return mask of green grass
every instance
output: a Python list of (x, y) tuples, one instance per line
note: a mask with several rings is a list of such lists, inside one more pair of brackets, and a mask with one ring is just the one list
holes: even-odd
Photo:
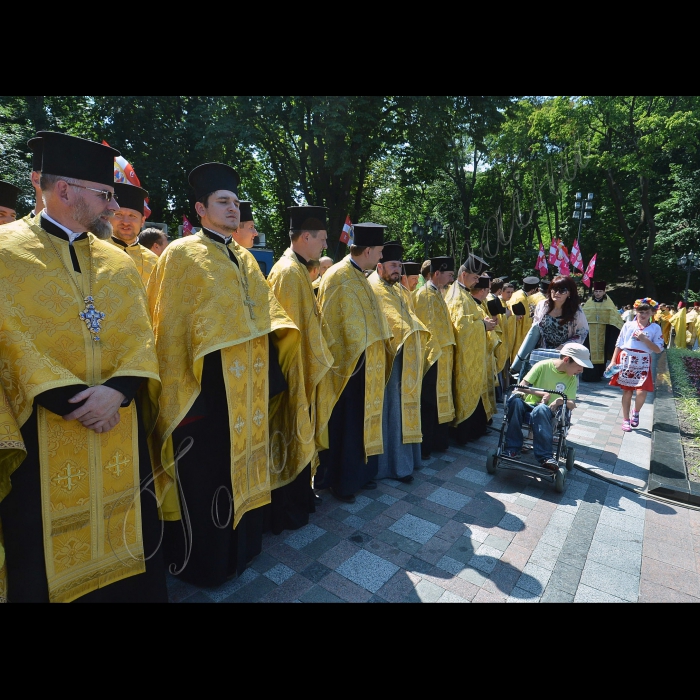
[(682, 350), (678, 348), (670, 348), (667, 352), (669, 369), (671, 373), (671, 380), (676, 397), (676, 407), (680, 415), (692, 425), (696, 437), (686, 443), (693, 451), (688, 467), (696, 477), (700, 477), (700, 415), (700, 398), (696, 389), (688, 377), (688, 373), (683, 362), (683, 357), (698, 357), (700, 354), (691, 350)]

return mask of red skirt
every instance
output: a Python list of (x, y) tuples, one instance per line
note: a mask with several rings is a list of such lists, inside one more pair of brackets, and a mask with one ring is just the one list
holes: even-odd
[(621, 367), (620, 372), (614, 376), (610, 382), (610, 386), (615, 386), (620, 388), (625, 391), (635, 391), (633, 390), (652, 392), (654, 391), (654, 387), (652, 375), (651, 354), (647, 352), (627, 349), (621, 351), (618, 362)]

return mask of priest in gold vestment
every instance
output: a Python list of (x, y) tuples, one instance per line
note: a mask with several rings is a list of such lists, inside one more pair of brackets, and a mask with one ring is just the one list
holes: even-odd
[(315, 512), (316, 498), (312, 490), (312, 471), (318, 465), (318, 453), (315, 434), (317, 397), (320, 382), (334, 364), (326, 339), (328, 329), (324, 323), (307, 267), (308, 260), (318, 259), (327, 242), (327, 209), (320, 207), (290, 207), (290, 247), (273, 267), (267, 280), (278, 301), (301, 332), (301, 353), (302, 365), (300, 375), (305, 400), (304, 409), (310, 416), (311, 433), (303, 434), (296, 415), (295, 407), (286, 402), (279, 408), (271, 424), (273, 447), (272, 489), (269, 521), (266, 525), (275, 535), (286, 529), (295, 530), (308, 524), (310, 513)]
[(607, 283), (601, 280), (593, 281), (593, 293), (582, 308), (589, 325), (589, 334), (584, 343), (590, 350), (593, 369), (584, 368), (581, 378), (585, 382), (598, 382), (602, 380), (606, 368), (614, 353), (619, 334), (624, 324), (617, 308), (607, 293)]
[(379, 456), (377, 479), (391, 478), (407, 484), (414, 482), (413, 472), (421, 466), (421, 444), (423, 439), (420, 420), (420, 399), (423, 376), (424, 352), (429, 336), (428, 331), (415, 315), (410, 293), (401, 283), (403, 247), (398, 241), (385, 243), (381, 260), (376, 271), (369, 278), (369, 282), (387, 319), (392, 336), (387, 345), (387, 373), (388, 379), (384, 400), (382, 431), (385, 451)]
[(687, 312), (685, 302), (679, 302), (677, 312), (668, 320), (673, 331), (673, 347), (684, 349), (687, 347)]
[[(218, 588), (230, 577), (241, 573), (262, 549), (263, 507), (271, 502), (270, 418), (287, 386), (284, 375), (299, 359), (300, 332), (278, 303), (252, 255), (234, 242), (231, 235), (239, 225), (238, 173), (228, 165), (213, 163), (199, 166), (189, 176), (203, 230), (197, 234), (173, 242), (162, 255), (151, 278), (148, 291), (163, 385), (156, 435), (162, 465), (177, 481), (178, 489), (171, 492), (164, 502), (166, 560), (173, 574), (192, 584)], [(297, 412), (300, 435), (312, 433), (303, 409)]]
[(6, 559), (6, 598), (13, 602), (167, 602), (156, 499), (167, 489), (167, 478), (153, 471), (146, 438), (155, 420), (160, 385), (157, 360), (145, 293), (132, 263), (105, 241), (112, 233), (111, 216), (118, 207), (112, 196), (115, 151), (100, 144), (60, 134), (40, 132), (44, 144), (41, 186), (47, 208), (38, 216), (7, 226), (0, 251), (0, 381), (4, 398), (0, 424), (0, 514)]
[(516, 329), (514, 345), (514, 349), (511, 355), (511, 363), (514, 363), (518, 352), (529, 332), (532, 326), (535, 309), (539, 303), (547, 298), (540, 290), (539, 286), (540, 280), (534, 277), (528, 277), (523, 280), (523, 288), (515, 292), (512, 297), (510, 303), (511, 307), (519, 303), (523, 304), (527, 312), (524, 317), (519, 317), (516, 321)]
[(158, 256), (147, 248), (139, 243), (139, 235), (145, 222), (145, 201), (148, 196), (148, 192), (140, 187), (122, 183), (115, 183), (115, 195), (121, 209), (115, 213), (114, 222), (114, 232), (110, 242), (117, 247), (123, 250), (132, 260), (136, 266), (144, 286), (147, 287), (150, 276), (158, 261)]
[(421, 420), (423, 435), (421, 451), (423, 459), (428, 460), (434, 452), (445, 452), (449, 446), (449, 428), (455, 416), (455, 405), (453, 399), (453, 376), (455, 336), (449, 311), (442, 294), (441, 289), (454, 282), (455, 266), (453, 257), (438, 257), (431, 259), (429, 281), (414, 292), (415, 314), (431, 334), (424, 361), (423, 380), (421, 395)]
[(328, 489), (335, 498), (346, 503), (354, 503), (360, 489), (377, 489), (378, 456), (383, 452), (382, 414), (386, 381), (386, 343), (391, 335), (386, 319), (365, 276), (365, 271), (374, 270), (383, 252), (385, 226), (365, 222), (354, 227), (354, 244), (350, 249), (350, 255), (327, 271), (322, 279), (318, 297), (324, 320), (330, 332), (329, 345), (334, 364), (319, 383), (317, 402), (317, 434), (319, 443), (324, 449), (320, 454), (320, 464), (315, 480), (315, 489)]
[(496, 323), (483, 312), (481, 301), (472, 297), (472, 291), (480, 284), (484, 284), (483, 290), (488, 292), (489, 278), (480, 276), (488, 267), (483, 260), (472, 254), (459, 269), (458, 278), (448, 294), (447, 305), (454, 329), (456, 343), (454, 377), (454, 392), (456, 413), (453, 434), (455, 440), (461, 445), (477, 440), (488, 432), (488, 421), (492, 415), (493, 373), (494, 369), (493, 346), (489, 333), (495, 329)]

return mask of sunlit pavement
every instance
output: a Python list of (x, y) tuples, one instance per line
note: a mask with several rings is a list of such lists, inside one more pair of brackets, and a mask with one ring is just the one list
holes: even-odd
[[(499, 444), (495, 433), (424, 463), (411, 486), (392, 481), (381, 482), (376, 491), (362, 491), (354, 505), (342, 504), (324, 492), (322, 506), (303, 530), (265, 537), (263, 552), (243, 575), (217, 590), (199, 589), (169, 578), (172, 602), (230, 603), (333, 602), (453, 603), (482, 602), (700, 602), (700, 516), (698, 512), (657, 502), (575, 470), (569, 476), (564, 494), (556, 494), (552, 485), (524, 475), (503, 471), (492, 477), (486, 473), (486, 454)], [(638, 431), (622, 434), (620, 392), (605, 385), (583, 383), (568, 440), (576, 447), (578, 463), (623, 485), (645, 489), (649, 467), (653, 405), (645, 406)], [(501, 417), (494, 418), (494, 428), (500, 427)]]

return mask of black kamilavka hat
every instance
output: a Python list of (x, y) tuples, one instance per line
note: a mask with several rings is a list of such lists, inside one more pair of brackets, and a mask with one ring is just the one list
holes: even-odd
[(99, 143), (61, 133), (41, 131), (36, 135), (43, 140), (42, 174), (66, 177), (101, 184), (107, 186), (113, 186), (115, 169), (114, 159), (122, 154), (119, 151)]
[(505, 314), (506, 310), (499, 298), (487, 300), (487, 306), (491, 315), (494, 316)]
[(145, 212), (145, 201), (148, 197), (148, 192), (137, 186), (121, 183), (115, 183), (114, 185), (117, 202), (121, 208), (133, 210), (138, 212), (143, 216)]
[(385, 245), (384, 240), (384, 234), (387, 226), (371, 223), (354, 224), (354, 246), (359, 247), (376, 247)]
[(491, 277), (479, 277), (478, 282), (474, 285), (473, 289), (490, 289), (491, 283)]
[(470, 272), (474, 274), (480, 274), (490, 269), (490, 266), (481, 258), (471, 253), (467, 259), (464, 264), (465, 268)]
[(402, 260), (404, 251), (403, 245), (398, 241), (385, 242), (382, 255), (381, 263), (396, 261), (400, 262)]
[(288, 210), (290, 217), (290, 230), (295, 232), (306, 231), (327, 231), (328, 227), (327, 222), (327, 215), (328, 209), (324, 207), (305, 206), (303, 207), (290, 207)]
[(404, 275), (409, 276), (420, 275), (421, 270), (421, 266), (419, 263), (412, 261), (407, 261), (403, 263), (404, 271)]
[(28, 145), (32, 152), (32, 172), (42, 172), (43, 164), (43, 139), (39, 137), (35, 137), (28, 142)]
[(240, 222), (250, 222), (254, 221), (252, 209), (252, 202), (248, 201), (242, 201), (240, 204)]
[(20, 193), (21, 189), (7, 182), (0, 181), (0, 206), (7, 208), (13, 211), (17, 211), (17, 200)]
[(240, 182), (240, 178), (236, 170), (230, 166), (220, 163), (206, 163), (195, 168), (189, 175), (189, 183), (194, 190), (196, 201), (201, 202), (208, 196), (217, 191), (229, 191), (233, 193), (237, 196)]
[(431, 274), (442, 272), (455, 272), (455, 262), (453, 257), (449, 256), (431, 258)]

